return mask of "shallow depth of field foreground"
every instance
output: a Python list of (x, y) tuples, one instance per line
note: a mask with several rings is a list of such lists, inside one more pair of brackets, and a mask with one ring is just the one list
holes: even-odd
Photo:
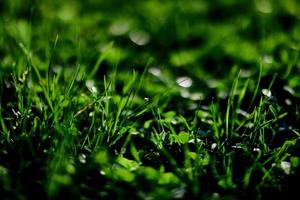
[(300, 163), (300, 1), (294, 0), (133, 0), (1, 0), (0, 5), (0, 199), (40, 199), (144, 199), (148, 200), (181, 199), (291, 199), (295, 194), (299, 196)]

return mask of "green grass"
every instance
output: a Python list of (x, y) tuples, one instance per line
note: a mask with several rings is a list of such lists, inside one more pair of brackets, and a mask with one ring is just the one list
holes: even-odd
[(40, 1), (5, 0), (0, 3), (0, 192), (2, 199), (58, 199), (62, 198), (89, 199), (251, 199), (289, 198), (297, 193), (300, 170), (300, 113), (300, 63), (299, 59), (300, 37), (300, 4), (295, 0), (290, 0), (278, 2), (274, 0), (236, 1), (219, 0), (215, 1), (171, 0), (132, 1), (114, 0), (109, 1), (49, 0)]

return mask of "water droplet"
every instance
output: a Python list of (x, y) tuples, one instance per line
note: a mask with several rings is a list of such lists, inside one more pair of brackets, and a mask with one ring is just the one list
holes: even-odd
[(193, 101), (199, 100), (203, 100), (204, 98), (204, 94), (202, 93), (194, 93), (190, 94), (190, 96), (191, 100), (195, 100)]
[[(9, 81), (5, 79), (4, 81), (6, 88), (11, 88), (12, 86), (12, 85)], [(31, 83), (31, 82), (30, 81), (30, 83)]]
[(188, 143), (194, 144), (199, 143), (203, 142), (202, 141), (201, 139), (197, 138), (196, 140), (194, 139), (189, 140)]
[(95, 88), (94, 81), (92, 80), (87, 80), (86, 83), (87, 88), (93, 93), (97, 93), (98, 92), (96, 86)]
[(259, 152), (262, 151), (258, 148), (253, 148), (253, 151), (255, 152)]
[(190, 110), (194, 110), (198, 108), (198, 104), (194, 103), (191, 103), (188, 108)]
[(129, 29), (129, 24), (126, 22), (120, 21), (122, 22), (118, 21), (120, 22), (116, 22), (111, 25), (109, 29), (110, 33), (113, 35), (118, 36), (123, 35), (127, 33)]
[(283, 87), (283, 89), (293, 95), (295, 94), (295, 93), (294, 89), (286, 85), (286, 86)]
[(155, 76), (160, 76), (161, 72), (161, 70), (160, 69), (155, 67), (151, 67), (149, 70), (149, 74), (150, 73)]
[(239, 114), (243, 115), (244, 117), (248, 117), (250, 114), (245, 111), (241, 109), (237, 109), (236, 112)]
[(171, 121), (172, 124), (174, 125), (178, 124), (178, 123), (177, 119), (173, 117)]
[(86, 164), (86, 155), (85, 154), (81, 154), (78, 156), (79, 162), (80, 162), (84, 164), (85, 162)]
[(213, 151), (217, 146), (217, 144), (216, 143), (212, 143), (211, 148)]
[(63, 69), (62, 66), (58, 65), (54, 65), (56, 66), (53, 66), (53, 72), (57, 74), (60, 74), (61, 73)]
[(182, 199), (184, 196), (186, 192), (186, 189), (183, 187), (178, 187), (180, 188), (176, 188), (171, 191), (171, 192), (173, 195), (174, 199)]
[(220, 197), (219, 193), (215, 193), (217, 192), (213, 193), (212, 198), (213, 199), (219, 199)]
[(101, 170), (100, 171), (101, 176), (102, 175), (106, 175), (105, 171)]
[(252, 75), (252, 71), (250, 70), (248, 70), (242, 69), (240, 75), (241, 77), (246, 78), (251, 76)]
[(180, 89), (180, 95), (184, 98), (188, 98), (190, 94), (189, 93), (186, 89), (182, 89), (181, 91)]
[(232, 148), (237, 149), (242, 149), (242, 144), (238, 143), (236, 143), (236, 144), (231, 146)]
[(141, 31), (133, 31), (129, 33), (129, 37), (131, 41), (140, 46), (147, 45), (150, 40), (150, 36), (147, 32)]
[(272, 94), (270, 90), (268, 89), (262, 89), (262, 94), (270, 98), (272, 97)]
[(208, 87), (212, 88), (216, 88), (217, 87), (220, 85), (220, 81), (212, 79), (208, 81), (207, 80)]
[(189, 77), (180, 77), (176, 79), (176, 83), (180, 86), (186, 88), (191, 87), (192, 85), (192, 79)]
[(94, 86), (94, 81), (92, 80), (88, 80), (86, 81), (86, 85), (89, 89), (90, 88)]
[(271, 64), (273, 62), (273, 58), (271, 56), (267, 55), (265, 55), (264, 57), (263, 55), (262, 61), (266, 64)]
[(285, 99), (285, 103), (289, 106), (293, 105), (292, 104), (292, 101), (289, 99)]
[(286, 174), (290, 174), (291, 168), (291, 163), (286, 161), (282, 161), (280, 165), (282, 169)]
[(229, 95), (229, 93), (225, 91), (221, 91), (218, 93), (218, 97), (222, 99), (226, 99)]

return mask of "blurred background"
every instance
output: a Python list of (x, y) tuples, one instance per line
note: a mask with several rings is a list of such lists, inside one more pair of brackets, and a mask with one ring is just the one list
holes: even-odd
[[(258, 73), (260, 65), (263, 65), (263, 74), (282, 73), (292, 88), (299, 89), (300, 76), (288, 76), (299, 72), (299, 66), (298, 53), (300, 45), (300, 2), (296, 0), (279, 1), (275, 0), (217, 0), (213, 1), (203, 0), (148, 0), (144, 1), (136, 0), (127, 1), (123, 0), (88, 0), (84, 1), (76, 0), (25, 0), (5, 0), (0, 3), (1, 22), (0, 27), (0, 54), (2, 70), (9, 70), (20, 53), (18, 44), (22, 43), (32, 54), (34, 64), (42, 70), (46, 69), (55, 37), (59, 36), (58, 49), (55, 53), (54, 60), (55, 70), (62, 70), (66, 72), (74, 70), (75, 65), (79, 63), (86, 73), (93, 71), (100, 54), (104, 54), (100, 68), (93, 72), (97, 80), (102, 80), (104, 75), (108, 75), (117, 65), (120, 76), (126, 81), (128, 72), (134, 70), (142, 73), (150, 60), (149, 72), (155, 79), (156, 87), (148, 88), (148, 92), (159, 91), (161, 85), (170, 85), (183, 80), (185, 88), (201, 88), (203, 94), (209, 93), (208, 88), (215, 88), (218, 94), (224, 91), (225, 83), (232, 80), (232, 75), (241, 70), (241, 77), (249, 77)], [(16, 43), (14, 47), (10, 42)]]

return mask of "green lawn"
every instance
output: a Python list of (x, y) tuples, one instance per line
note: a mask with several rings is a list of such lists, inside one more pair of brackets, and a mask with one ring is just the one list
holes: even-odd
[(147, 199), (272, 199), (289, 199), (295, 194), (299, 194), (300, 162), (300, 2), (296, 0), (127, 0), (1, 0), (0, 5), (0, 199)]

